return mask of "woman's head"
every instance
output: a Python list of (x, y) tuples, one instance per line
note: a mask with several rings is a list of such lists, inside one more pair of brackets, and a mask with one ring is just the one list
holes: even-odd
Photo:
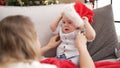
[(38, 40), (36, 32), (33, 24), (29, 18), (24, 16), (18, 15), (14, 16), (9, 16), (0, 21), (0, 63), (4, 63), (14, 61), (25, 61), (37, 59), (39, 55), (39, 43), (37, 42)]

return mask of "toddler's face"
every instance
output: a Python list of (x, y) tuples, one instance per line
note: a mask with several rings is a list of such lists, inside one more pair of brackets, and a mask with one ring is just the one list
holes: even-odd
[(63, 14), (62, 21), (62, 31), (65, 33), (69, 33), (74, 31), (75, 29), (76, 31), (76, 27), (73, 21), (69, 19), (64, 15)]

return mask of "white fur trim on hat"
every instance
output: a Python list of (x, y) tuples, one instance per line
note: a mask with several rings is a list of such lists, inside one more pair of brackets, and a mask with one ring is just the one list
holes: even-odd
[(63, 12), (67, 18), (68, 17), (71, 21), (72, 20), (74, 24), (78, 27), (85, 25), (84, 24), (83, 19), (82, 19), (80, 15), (79, 17), (79, 15), (74, 8), (74, 4), (70, 4), (68, 5), (64, 8)]

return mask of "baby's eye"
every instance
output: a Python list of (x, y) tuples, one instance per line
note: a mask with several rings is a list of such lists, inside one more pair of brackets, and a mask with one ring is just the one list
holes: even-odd
[(68, 24), (73, 24), (70, 22), (68, 22)]
[(61, 22), (64, 24), (65, 24), (65, 21)]

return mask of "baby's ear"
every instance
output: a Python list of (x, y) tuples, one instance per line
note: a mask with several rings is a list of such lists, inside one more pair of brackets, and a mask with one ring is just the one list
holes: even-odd
[(82, 33), (85, 34), (85, 30), (84, 26), (80, 26), (82, 27), (77, 27), (76, 30), (78, 30)]
[(81, 31), (81, 27), (76, 27), (76, 31), (77, 30)]

